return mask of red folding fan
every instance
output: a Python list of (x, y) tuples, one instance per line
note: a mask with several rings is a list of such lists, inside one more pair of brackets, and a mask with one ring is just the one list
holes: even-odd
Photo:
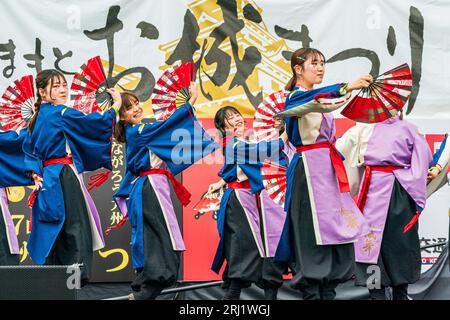
[(100, 56), (96, 56), (96, 57), (89, 59), (86, 63), (81, 66), (79, 71), (75, 74), (70, 88), (71, 92), (70, 97), (73, 108), (81, 111), (86, 114), (89, 114), (93, 112), (103, 112), (111, 106), (112, 100), (111, 95), (105, 91), (109, 88), (108, 84)]
[(361, 89), (358, 93), (347, 105), (342, 111), (341, 114), (348, 118), (359, 122), (372, 123), (380, 122), (390, 118), (402, 110), (410, 95), (412, 86), (412, 79), (410, 67), (405, 63), (374, 78), (374, 80), (368, 88)]
[(161, 76), (158, 80), (153, 91), (154, 95), (152, 99), (152, 107), (156, 120), (161, 121), (170, 117), (178, 107), (186, 103), (190, 99), (189, 86), (194, 77), (194, 63), (190, 62), (186, 62), (178, 65), (173, 66), (163, 72)]
[(287, 94), (284, 90), (274, 92), (266, 97), (258, 107), (254, 117), (253, 127), (255, 131), (257, 141), (264, 140), (270, 140), (270, 139), (278, 136), (278, 131), (275, 127), (275, 119), (273, 116), (284, 109), (285, 102)]
[(27, 75), (18, 80), (14, 81), (11, 85), (7, 87), (2, 97), (2, 101), (0, 103), (0, 121), (3, 130), (14, 130), (18, 131), (27, 126), (33, 115), (34, 91), (34, 81), (33, 76)]
[(219, 210), (220, 206), (220, 202), (223, 195), (223, 188), (220, 188), (220, 189), (210, 194), (206, 192), (202, 196), (199, 202), (195, 205), (193, 209), (199, 213), (195, 216), (197, 220), (200, 216), (200, 215), (204, 214), (208, 212), (214, 212)]
[(263, 162), (262, 171), (263, 185), (269, 196), (273, 201), (283, 207), (284, 207), (285, 198), (286, 190), (286, 167), (267, 160)]

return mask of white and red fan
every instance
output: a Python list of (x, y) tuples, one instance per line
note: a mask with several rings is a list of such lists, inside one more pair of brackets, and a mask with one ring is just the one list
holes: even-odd
[(193, 210), (198, 211), (198, 214), (195, 215), (196, 219), (197, 219), (202, 215), (209, 212), (215, 212), (219, 210), (220, 206), (220, 202), (223, 195), (223, 188), (220, 188), (220, 189), (210, 194), (206, 192), (202, 196), (199, 202), (194, 206)]
[(14, 81), (11, 85), (7, 87), (1, 98), (0, 107), (0, 122), (3, 130), (14, 130), (18, 131), (27, 126), (33, 115), (33, 106), (35, 97), (34, 94), (34, 81), (33, 76), (27, 75), (18, 80)]
[(286, 167), (267, 160), (263, 162), (262, 171), (263, 185), (269, 196), (273, 201), (283, 207), (284, 207), (286, 190)]
[(108, 84), (100, 56), (96, 56), (96, 57), (89, 59), (86, 63), (81, 66), (79, 71), (74, 75), (70, 90), (71, 91), (70, 98), (72, 107), (86, 114), (89, 114), (93, 112), (103, 112), (111, 106), (112, 100), (111, 95), (105, 91), (109, 88)]
[(186, 62), (171, 67), (163, 72), (161, 76), (158, 80), (153, 91), (154, 95), (152, 99), (152, 107), (156, 121), (163, 121), (170, 117), (178, 107), (186, 103), (190, 99), (189, 88), (191, 82), (194, 78), (194, 71), (195, 65), (191, 62)]
[(358, 93), (347, 105), (342, 111), (341, 114), (348, 118), (359, 122), (370, 123), (374, 123), (381, 122), (392, 117), (402, 110), (410, 95), (412, 87), (412, 76), (409, 66), (405, 63), (374, 78), (374, 81), (370, 84), (368, 88), (361, 89)]
[(281, 90), (272, 93), (264, 99), (258, 107), (256, 111), (255, 116), (253, 123), (253, 127), (255, 132), (257, 141), (265, 140), (269, 140), (275, 137), (278, 137), (278, 131), (275, 127), (275, 119), (273, 116), (284, 109), (287, 92), (283, 90)]

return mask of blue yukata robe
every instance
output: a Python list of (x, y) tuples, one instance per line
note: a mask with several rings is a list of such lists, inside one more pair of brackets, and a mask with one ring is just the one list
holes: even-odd
[[(226, 214), (226, 210), (231, 194), (235, 192), (246, 214), (252, 234), (261, 257), (268, 257), (273, 256), (278, 241), (277, 237), (263, 236), (260, 235), (266, 230), (260, 230), (260, 215), (256, 203), (256, 193), (261, 192), (261, 200), (262, 213), (261, 217), (266, 217), (266, 211), (270, 211), (279, 206), (270, 199), (267, 193), (262, 193), (264, 188), (262, 174), (262, 168), (264, 160), (268, 160), (286, 166), (288, 160), (283, 151), (284, 147), (284, 143), (281, 139), (269, 141), (263, 141), (256, 143), (250, 143), (239, 140), (235, 137), (226, 145), (224, 152), (225, 156), (224, 165), (218, 174), (227, 183), (249, 181), (251, 190), (226, 188), (221, 200), (220, 207), (217, 214), (217, 222), (220, 239), (212, 265), (212, 270), (218, 274), (225, 259), (224, 250), (224, 234)], [(267, 224), (268, 227), (274, 227), (275, 221), (271, 221), (271, 224)], [(274, 210), (278, 212), (283, 211), (281, 207)], [(263, 238), (266, 240), (263, 244)]]
[(132, 259), (134, 268), (141, 268), (145, 265), (143, 223), (143, 208), (144, 204), (142, 199), (144, 184), (148, 179), (158, 198), (167, 225), (167, 229), (171, 239), (173, 250), (178, 251), (184, 251), (185, 247), (170, 196), (170, 186), (167, 177), (163, 174), (156, 174), (139, 176), (140, 173), (153, 169), (165, 169), (170, 171), (173, 176), (177, 175), (204, 157), (215, 151), (219, 146), (206, 132), (194, 116), (194, 111), (189, 102), (181, 106), (166, 120), (147, 124), (129, 125), (125, 126), (126, 134), (126, 174), (119, 188), (113, 197), (124, 216), (127, 212), (132, 228)]
[(32, 229), (27, 246), (28, 251), (33, 261), (43, 265), (65, 221), (65, 206), (60, 177), (64, 164), (55, 164), (43, 167), (41, 162), (54, 158), (61, 158), (71, 154), (74, 163), (70, 166), (79, 179), (88, 211), (93, 239), (93, 250), (101, 249), (104, 245), (104, 241), (98, 213), (93, 202), (82, 181), (82, 173), (96, 170), (102, 167), (111, 170), (111, 153), (113, 129), (118, 116), (118, 110), (112, 108), (102, 113), (93, 113), (86, 115), (79, 111), (62, 105), (53, 105), (45, 102), (41, 107), (32, 133), (28, 135), (24, 142), (23, 149), (26, 155), (24, 170), (42, 175), (43, 179), (43, 185), (37, 196), (32, 209)]
[[(274, 260), (283, 261), (293, 261), (293, 239), (289, 233), (291, 228), (290, 223), (290, 207), (292, 199), (292, 192), (294, 183), (301, 183), (294, 180), (294, 174), (299, 162), (303, 162), (306, 172), (306, 181), (314, 224), (314, 232), (317, 245), (330, 245), (353, 242), (357, 239), (360, 234), (367, 232), (368, 226), (359, 210), (348, 192), (341, 192), (333, 163), (330, 156), (331, 149), (325, 148), (319, 148), (296, 153), (293, 157), (286, 173), (287, 181), (285, 207), (288, 217), (286, 221), (276, 255)], [(336, 140), (334, 119), (331, 112), (342, 106), (350, 96), (345, 90), (346, 84), (341, 83), (320, 88), (309, 90), (297, 87), (287, 96), (284, 109), (277, 114), (285, 117), (286, 131), (290, 142), (296, 147), (318, 144), (327, 144), (334, 145)], [(317, 101), (317, 97), (326, 98), (323, 104)]]

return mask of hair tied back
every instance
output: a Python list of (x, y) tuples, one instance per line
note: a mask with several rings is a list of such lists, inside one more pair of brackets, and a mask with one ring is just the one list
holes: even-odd
[(297, 59), (298, 60), (300, 64), (304, 62), (305, 62), (306, 59), (304, 57), (300, 56), (298, 56)]

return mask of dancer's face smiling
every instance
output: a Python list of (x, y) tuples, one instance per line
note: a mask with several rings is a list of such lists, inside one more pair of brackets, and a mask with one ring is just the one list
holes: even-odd
[(138, 124), (142, 122), (143, 116), (143, 109), (140, 102), (138, 100), (134, 99), (131, 101), (132, 105), (126, 110), (122, 118), (125, 122), (132, 124)]
[(238, 113), (231, 111), (230, 112), (226, 114), (225, 125), (225, 129), (229, 131), (235, 131), (237, 135), (243, 133), (245, 125), (245, 122), (242, 116)]

